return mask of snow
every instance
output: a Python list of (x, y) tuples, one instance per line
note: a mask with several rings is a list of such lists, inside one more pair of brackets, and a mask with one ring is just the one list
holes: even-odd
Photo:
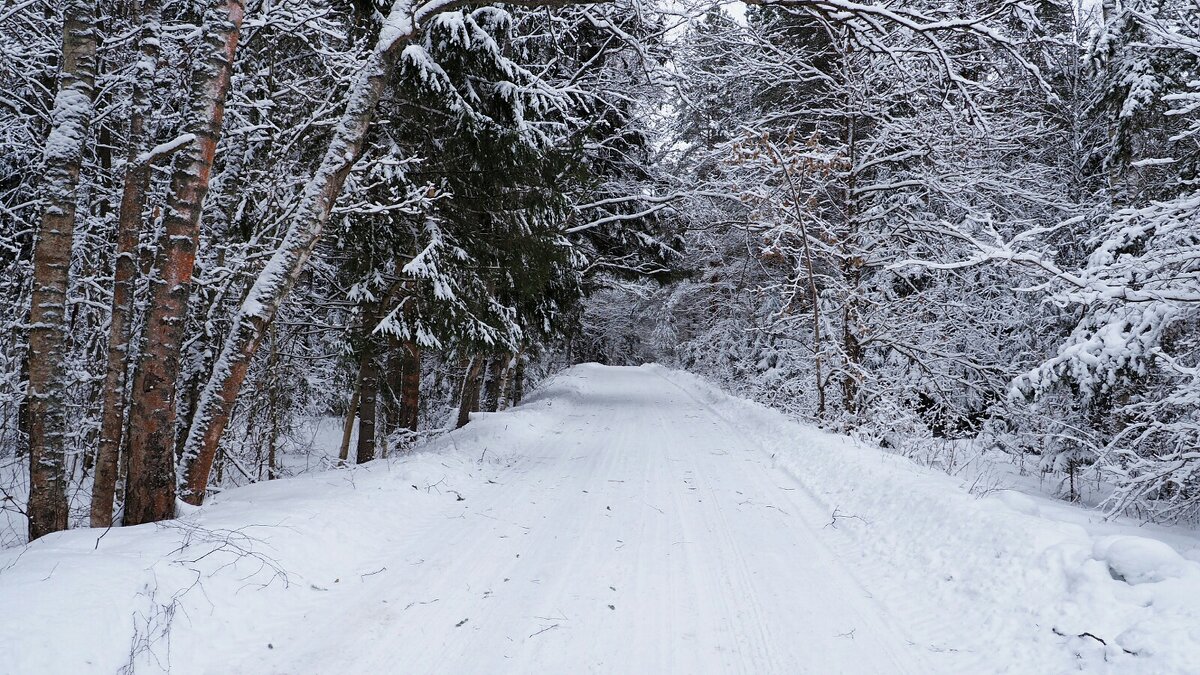
[(140, 164), (148, 163), (157, 158), (171, 153), (186, 145), (190, 144), (196, 140), (195, 134), (189, 133), (185, 133), (168, 142), (157, 145), (148, 151), (136, 156), (135, 163)]
[[(1178, 561), (1180, 577), (1138, 586), (1113, 576), (1103, 556), (1105, 537), (1121, 535), (1148, 537), (1158, 531), (1103, 520), (1095, 513), (1025, 494), (996, 492), (976, 498), (959, 478), (917, 465), (902, 457), (793, 424), (789, 429), (779, 414), (761, 406), (725, 396), (691, 374), (667, 372), (668, 377), (686, 387), (705, 392), (706, 400), (746, 437), (772, 453), (777, 467), (794, 475), (828, 509), (858, 517), (839, 519), (836, 550), (855, 565), (874, 594), (899, 618), (908, 614), (913, 639), (936, 651), (946, 651), (958, 672), (1032, 672), (1193, 673), (1200, 658), (1200, 566), (1189, 560)], [(1200, 541), (1176, 529), (1169, 538), (1190, 548), (1184, 559), (1200, 553)], [(1119, 563), (1144, 572), (1137, 559), (1121, 557)]]
[(1191, 565), (1170, 546), (1160, 541), (1143, 537), (1127, 536), (1109, 536), (1097, 540), (1093, 548), (1093, 558), (1105, 563), (1114, 578), (1132, 585), (1159, 582), (1169, 579), (1182, 577), (1189, 573)]
[(56, 95), (52, 112), (52, 125), (44, 146), (44, 156), (57, 162), (68, 162), (78, 154), (78, 150), (84, 142), (87, 132), (87, 125), (91, 117), (92, 105), (90, 85), (82, 86), (61, 86)]
[(584, 364), (554, 377), (515, 411), (474, 416), (471, 423), (401, 458), (230, 490), (176, 521), (139, 527), (66, 531), (0, 554), (0, 606), (19, 609), (0, 615), (0, 669), (7, 673), (112, 672), (131, 663), (140, 672), (213, 673), (540, 672), (967, 673), (1186, 673), (1200, 662), (1200, 565), (1149, 532), (1108, 523), (1099, 528), (1063, 520), (1037, 498), (1007, 490), (976, 498), (952, 477), (792, 421), (762, 406), (727, 396), (701, 378), (659, 367), (616, 368)]
[(412, 18), (413, 9), (411, 0), (396, 0), (381, 28), (376, 48), (376, 53), (381, 53), (390, 49), (396, 41), (406, 39), (412, 35), (415, 29)]

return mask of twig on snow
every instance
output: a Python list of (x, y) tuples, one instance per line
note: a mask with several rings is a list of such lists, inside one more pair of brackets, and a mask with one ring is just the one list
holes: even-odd
[[(1086, 631), (1078, 634), (1073, 635), (1065, 633), (1053, 626), (1052, 630), (1056, 635), (1064, 637), (1090, 638), (1100, 643), (1101, 645), (1108, 646), (1108, 642), (1092, 633)], [(1126, 649), (1117, 644), (1125, 653), (1137, 656), (1137, 652)]]
[(541, 634), (555, 628), (559, 627), (561, 625), (556, 623), (546, 627), (528, 636), (530, 638)]
[(837, 523), (839, 519), (856, 519), (868, 525), (871, 524), (867, 520), (857, 515), (840, 513), (840, 507), (835, 507), (833, 512), (831, 521), (825, 525), (823, 529), (830, 527), (837, 528)]
[(386, 570), (386, 566), (372, 572), (367, 573), (363, 574), (360, 574), (360, 580), (365, 579), (365, 577), (372, 576), (380, 573)]

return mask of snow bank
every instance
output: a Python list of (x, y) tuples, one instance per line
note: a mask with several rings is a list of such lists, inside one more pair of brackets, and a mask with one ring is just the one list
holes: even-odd
[[(743, 431), (827, 508), (833, 525), (823, 531), (845, 560), (854, 560), (855, 571), (895, 615), (908, 616), (910, 631), (936, 652), (956, 651), (963, 672), (1056, 673), (1079, 672), (1168, 674), (1200, 673), (1200, 565), (1189, 559), (1200, 553), (1200, 541), (1183, 554), (1132, 525), (1084, 524), (1052, 519), (1034, 498), (1007, 490), (977, 499), (955, 479), (875, 448), (862, 447), (847, 438), (814, 430), (762, 405), (729, 396), (701, 377), (656, 366), (646, 366), (704, 401), (727, 422)], [(941, 608), (942, 617), (930, 616), (927, 607)]]
[[(369, 591), (368, 582), (383, 569), (405, 565), (414, 530), (435, 538), (446, 513), (470, 486), (476, 491), (504, 489), (488, 480), (519, 460), (513, 453), (551, 423), (545, 418), (551, 405), (561, 409), (563, 402), (549, 400), (521, 408), (519, 414), (480, 415), (467, 427), (432, 441), (421, 452), (390, 460), (380, 460), (348, 469), (255, 484), (216, 495), (203, 507), (171, 522), (106, 530), (85, 528), (56, 533), (0, 555), (0, 632), (0, 674), (155, 672), (226, 673), (223, 663), (230, 655), (263, 654), (311, 642), (318, 621), (338, 623), (339, 601)], [(309, 615), (311, 626), (291, 624), (279, 617)], [(274, 672), (265, 668), (237, 672)], [(212, 651), (218, 644), (227, 656)]]

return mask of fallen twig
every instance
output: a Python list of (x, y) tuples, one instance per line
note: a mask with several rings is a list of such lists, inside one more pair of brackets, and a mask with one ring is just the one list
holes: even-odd
[(869, 525), (869, 521), (857, 515), (851, 514), (841, 514), (839, 507), (835, 507), (833, 512), (831, 521), (825, 525), (823, 529), (830, 527), (837, 528), (837, 521), (840, 519), (855, 519)]
[(363, 574), (360, 574), (360, 581), (366, 577), (375, 575), (380, 573), (386, 570), (386, 566), (385, 566), (375, 571)]
[[(1092, 633), (1086, 631), (1078, 634), (1073, 635), (1065, 633), (1056, 628), (1052, 628), (1052, 631), (1057, 635), (1064, 637), (1090, 638), (1105, 646), (1108, 646), (1108, 642)], [(1137, 652), (1126, 649), (1117, 644), (1125, 653), (1137, 656)]]

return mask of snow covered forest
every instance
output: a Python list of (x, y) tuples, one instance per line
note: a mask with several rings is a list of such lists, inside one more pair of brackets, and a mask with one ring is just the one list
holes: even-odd
[[(1015, 512), (1065, 508), (1092, 523), (1146, 524), (1179, 549), (1134, 546), (1133, 563), (1088, 538), (1086, 558), (1108, 562), (1102, 581), (1189, 582), (1136, 602), (1179, 609), (1156, 625), (1103, 636), (1083, 619), (1111, 605), (1074, 605), (1076, 624), (1044, 625), (1023, 666), (1182, 672), (1200, 656), (1199, 611), (1174, 606), (1200, 594), (1200, 348), (1200, 0), (606, 0), (0, 0), (0, 550), (0, 588), (27, 550), (68, 561), (131, 526), (186, 527), (201, 505), (241, 504), (243, 524), (261, 517), (240, 495), (282, 494), (254, 484), (302, 482), (376, 466), (421, 466), (397, 501), (440, 492), (431, 451), (477, 467), (522, 466), (511, 447), (573, 429), (575, 398), (663, 407), (662, 419), (778, 413), (745, 433), (771, 449), (802, 428), (848, 454), (792, 462), (798, 481), (811, 472), (842, 505), (889, 480), (848, 448), (872, 448), (927, 475), (970, 476), (969, 494), (994, 498), (1004, 475), (1048, 498), (1042, 508), (1012, 497)], [(171, 667), (153, 647), (176, 607), (174, 599), (112, 657), (124, 667)], [(934, 533), (945, 508), (913, 500), (891, 533)], [(230, 525), (216, 549), (287, 576)], [(899, 662), (835, 654), (820, 662), (844, 672), (900, 672)], [(833, 504), (829, 533), (885, 520)], [(632, 661), (623, 672), (720, 671), (710, 665)], [(563, 667), (573, 654), (539, 652), (516, 666)], [(0, 673), (51, 667), (37, 660), (7, 662), (0, 633)], [(743, 670), (799, 672), (780, 661), (735, 661)], [(943, 661), (949, 672), (1004, 670), (981, 662)], [(506, 438), (507, 418), (543, 431)], [(763, 407), (732, 405), (702, 381)], [(374, 507), (365, 501), (337, 516), (352, 521)], [(297, 673), (335, 667), (297, 659)], [(629, 424), (652, 424), (653, 411), (628, 415)], [(278, 667), (245, 660), (234, 673)], [(588, 370), (587, 362), (649, 370)], [(932, 564), (914, 553), (904, 570)], [(962, 538), (964, 548), (1000, 542)], [(37, 548), (48, 535), (63, 548)]]

